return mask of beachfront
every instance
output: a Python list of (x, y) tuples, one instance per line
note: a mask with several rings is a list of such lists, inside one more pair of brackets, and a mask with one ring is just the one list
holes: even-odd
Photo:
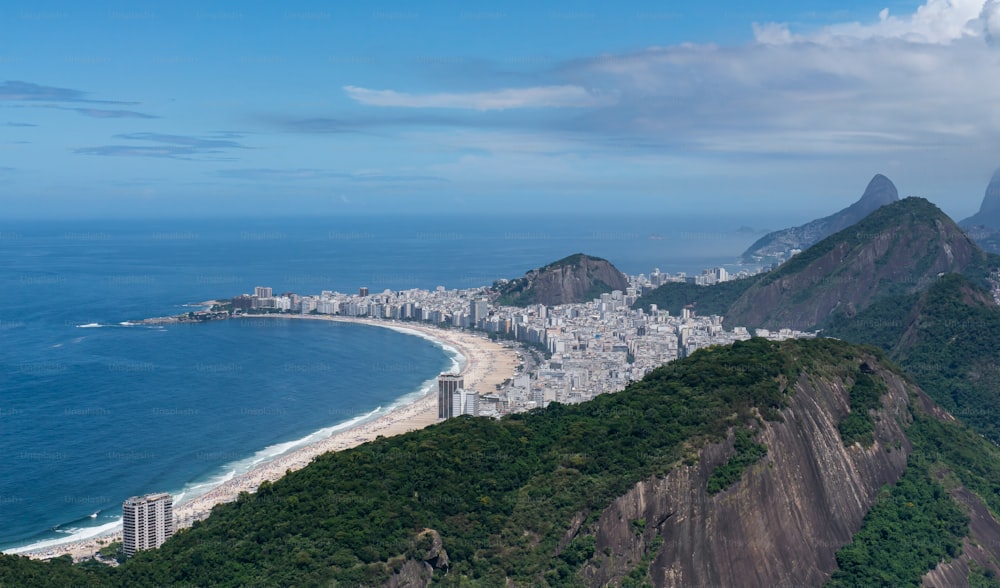
[[(435, 387), (430, 393), (379, 418), (333, 434), (326, 438), (276, 458), (225, 482), (205, 494), (175, 505), (174, 512), (178, 528), (189, 527), (194, 521), (204, 519), (215, 505), (236, 500), (240, 492), (254, 492), (263, 481), (277, 481), (289, 470), (294, 471), (306, 466), (316, 457), (327, 452), (348, 449), (382, 436), (388, 437), (423, 428), (438, 421), (437, 392)], [(514, 376), (518, 362), (514, 350), (468, 332), (441, 329), (424, 325), (323, 315), (279, 315), (275, 319), (320, 320), (366, 324), (422, 336), (436, 341), (443, 346), (454, 348), (464, 359), (462, 371), (467, 387), (486, 393), (493, 392), (499, 384)], [(89, 557), (108, 542), (121, 540), (119, 530), (113, 533), (22, 554), (38, 558), (56, 557), (68, 554), (77, 559)], [(257, 320), (268, 315), (253, 315)]]

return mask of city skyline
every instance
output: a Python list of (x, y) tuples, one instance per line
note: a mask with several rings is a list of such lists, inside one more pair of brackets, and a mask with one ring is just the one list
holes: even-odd
[(834, 3), (824, 0), (804, 8), (789, 2), (752, 6), (727, 1), (681, 8), (643, 1), (622, 9), (591, 2), (503, 5), (444, 3), (417, 6), (396, 2), (350, 7), (308, 2), (276, 7), (227, 1), (210, 5), (54, 2), (8, 6), (1, 17), (11, 25), (0, 42), (0, 184), (9, 217), (150, 216), (223, 216), (281, 211), (333, 215), (366, 214), (390, 208), (399, 212), (451, 212), (603, 210), (609, 206), (684, 211), (720, 208), (737, 213), (768, 208), (797, 213), (804, 220), (849, 205), (873, 173), (886, 173), (905, 195), (926, 196), (958, 221), (976, 211), (999, 158), (1000, 122), (990, 110), (1000, 93), (995, 40), (1000, 31), (1000, 10), (993, 0)]

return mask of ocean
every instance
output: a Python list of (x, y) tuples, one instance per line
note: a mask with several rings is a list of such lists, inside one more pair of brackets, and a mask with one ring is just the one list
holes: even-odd
[(754, 219), (631, 215), (540, 217), (512, 216), (385, 216), (339, 218), (21, 221), (0, 222), (0, 284), (5, 297), (0, 312), (0, 446), (5, 459), (0, 476), (0, 551), (81, 538), (120, 521), (122, 501), (130, 496), (167, 490), (180, 502), (299, 445), (380, 414), (429, 390), (437, 374), (455, 367), (455, 353), (425, 339), (365, 325), (287, 320), (250, 320), (158, 326), (128, 326), (121, 323), (193, 310), (204, 300), (230, 297), (263, 286), (300, 293), (421, 288), (466, 288), (490, 284), (576, 252), (604, 257), (629, 274), (663, 271), (696, 273), (719, 264), (735, 270), (736, 257), (761, 234), (737, 229)]

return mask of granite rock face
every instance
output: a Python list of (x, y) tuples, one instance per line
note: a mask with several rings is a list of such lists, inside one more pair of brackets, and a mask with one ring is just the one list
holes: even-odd
[[(582, 571), (589, 586), (616, 585), (643, 561), (648, 562), (648, 576), (655, 586), (820, 586), (836, 569), (835, 551), (850, 542), (883, 485), (896, 482), (903, 473), (911, 446), (905, 434), (911, 386), (894, 373), (877, 367), (874, 373), (888, 385), (876, 421), (875, 442), (871, 447), (843, 446), (836, 425), (849, 411), (849, 383), (837, 378), (799, 377), (788, 407), (781, 412), (785, 422), (765, 421), (757, 440), (768, 447), (767, 456), (747, 470), (736, 484), (712, 496), (705, 490), (710, 471), (727, 460), (733, 450), (733, 434), (726, 442), (705, 446), (696, 465), (678, 467), (662, 478), (644, 480), (613, 502), (599, 517), (595, 556)], [(654, 538), (663, 538), (653, 552)]]
[(500, 303), (515, 306), (527, 306), (533, 304), (543, 304), (547, 306), (585, 302), (604, 293), (609, 293), (615, 290), (625, 291), (628, 287), (628, 281), (625, 275), (606, 260), (578, 253), (537, 269), (527, 272), (523, 278), (495, 283), (493, 288), (498, 294)]

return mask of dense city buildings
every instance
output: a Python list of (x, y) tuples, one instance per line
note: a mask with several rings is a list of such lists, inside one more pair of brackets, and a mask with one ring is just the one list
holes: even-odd
[(752, 275), (747, 270), (732, 273), (723, 268), (708, 269), (697, 276), (664, 273), (657, 268), (648, 275), (629, 276), (629, 288), (605, 293), (584, 303), (549, 306), (538, 304), (522, 308), (496, 305), (496, 294), (486, 287), (451, 290), (439, 286), (433, 290), (414, 289), (371, 293), (363, 287), (357, 295), (329, 291), (303, 296), (290, 293), (278, 297), (258, 298), (257, 293), (270, 293), (270, 288), (256, 288), (254, 296), (244, 295), (232, 299), (234, 312), (285, 312), (336, 315), (398, 321), (423, 321), (445, 328), (464, 328), (480, 331), (490, 338), (521, 345), (531, 360), (523, 372), (495, 390), (464, 391), (461, 375), (443, 374), (438, 380), (439, 418), (446, 419), (460, 414), (501, 415), (545, 406), (552, 402), (573, 403), (589, 400), (600, 394), (620, 391), (657, 367), (711, 345), (723, 345), (757, 336), (776, 340), (815, 335), (786, 329), (774, 330), (757, 329), (752, 333), (742, 326), (725, 327), (721, 315), (701, 316), (687, 307), (677, 316), (653, 306), (648, 311), (631, 307), (642, 294), (671, 281), (708, 285)]
[(138, 551), (157, 548), (173, 535), (174, 525), (172, 498), (170, 494), (164, 493), (129, 498), (123, 504), (123, 548), (126, 556), (131, 556)]

